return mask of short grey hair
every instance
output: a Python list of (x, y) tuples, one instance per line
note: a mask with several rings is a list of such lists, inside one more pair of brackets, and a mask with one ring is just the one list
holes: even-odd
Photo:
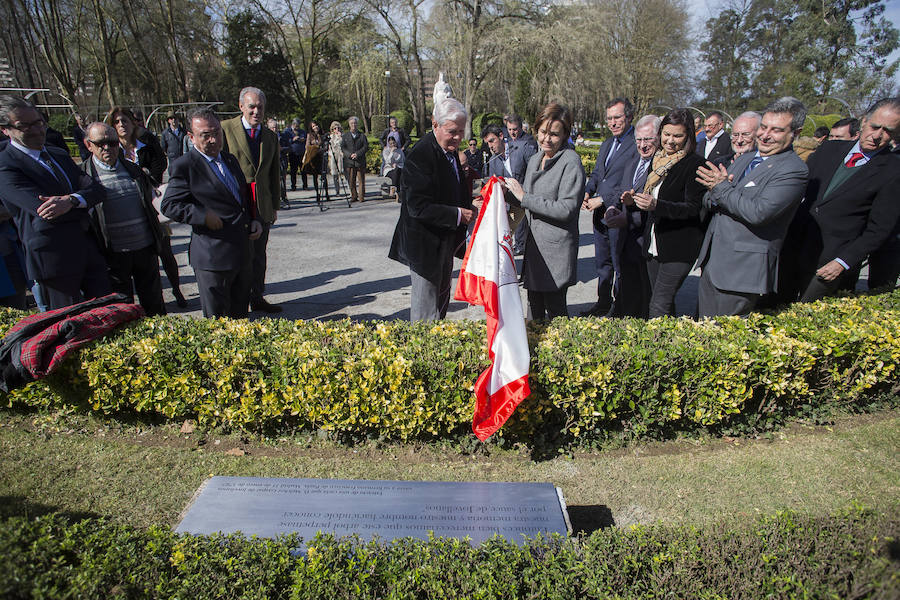
[(118, 135), (116, 131), (113, 127), (106, 123), (101, 121), (96, 121), (89, 124), (85, 129), (85, 133), (89, 134), (93, 128), (102, 128), (107, 136), (118, 137)]
[(454, 98), (445, 98), (434, 106), (432, 116), (435, 122), (438, 126), (448, 121), (455, 121), (461, 119), (467, 119), (468, 117), (466, 110), (463, 104)]
[(13, 111), (25, 109), (32, 109), (37, 110), (34, 104), (29, 101), (17, 96), (9, 95), (2, 95), (0, 98), (0, 127), (10, 127), (11, 123), (10, 119), (10, 115)]
[(659, 128), (662, 118), (656, 115), (649, 114), (640, 118), (633, 126), (635, 130), (651, 125), (655, 136), (658, 132)]
[(806, 119), (807, 109), (803, 103), (798, 99), (794, 97), (786, 96), (773, 101), (765, 108), (764, 113), (787, 113), (791, 114), (791, 129), (796, 131), (802, 129)]
[(886, 106), (890, 107), (894, 112), (900, 112), (900, 97), (887, 97), (879, 100), (872, 104), (867, 110), (864, 116), (864, 118), (868, 119), (878, 110)]
[(249, 86), (242, 89), (239, 94), (239, 104), (243, 105), (246, 94), (251, 93), (257, 95), (264, 105), (266, 102), (266, 97), (264, 93), (258, 88)]
[(755, 111), (747, 111), (742, 113), (735, 118), (734, 123), (741, 119), (751, 119), (755, 121), (755, 129), (758, 129), (761, 123), (762, 115)]
[(359, 118), (355, 116), (350, 116), (348, 119), (348, 126), (350, 122), (354, 121), (358, 123), (359, 122)]

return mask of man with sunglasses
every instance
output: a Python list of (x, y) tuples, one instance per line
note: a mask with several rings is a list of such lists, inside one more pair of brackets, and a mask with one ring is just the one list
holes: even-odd
[(154, 186), (142, 169), (130, 161), (120, 159), (120, 147), (117, 133), (111, 126), (96, 121), (87, 127), (84, 142), (92, 157), (82, 163), (81, 169), (106, 190), (106, 199), (91, 210), (95, 226), (103, 245), (109, 269), (109, 277), (114, 291), (125, 294), (133, 301), (133, 289), (137, 292), (138, 299), (148, 316), (166, 314), (159, 271), (159, 254), (164, 238), (153, 203)]
[(83, 300), (109, 294), (110, 288), (106, 263), (91, 231), (91, 222), (87, 209), (104, 200), (105, 192), (101, 186), (78, 168), (65, 151), (46, 146), (46, 122), (31, 102), (15, 96), (0, 96), (0, 130), (10, 138), (9, 146), (0, 154), (0, 197), (13, 218), (26, 251), (26, 268), (29, 277), (39, 282), (49, 309), (65, 307)]

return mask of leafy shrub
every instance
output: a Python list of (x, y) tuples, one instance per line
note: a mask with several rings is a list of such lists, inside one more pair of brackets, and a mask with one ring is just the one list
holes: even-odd
[(575, 149), (579, 155), (587, 177), (589, 177), (595, 167), (599, 151), (599, 147), (595, 146), (576, 146)]
[[(187, 320), (176, 317), (155, 317), (134, 323), (81, 350), (50, 377), (5, 395), (7, 405), (46, 407), (80, 405), (107, 415), (131, 410), (176, 419), (194, 418), (203, 426), (265, 431), (295, 428), (346, 436), (405, 440), (467, 435), (474, 406), (473, 383), (488, 364), (484, 321), (443, 321), (435, 323), (259, 320), (255, 321), (219, 319)], [(796, 305), (779, 314), (703, 320), (664, 318), (649, 321), (575, 318), (528, 324), (532, 391), (502, 431), (503, 438), (534, 443), (545, 438), (592, 443), (623, 432), (631, 436), (658, 438), (709, 428), (749, 427), (750, 432), (769, 429), (792, 415), (807, 414), (813, 406), (850, 407), (900, 389), (900, 290), (886, 294), (835, 299)], [(8, 308), (0, 312), (0, 327), (10, 327), (23, 313)]]
[(0, 524), (0, 598), (300, 598), (481, 599), (662, 598), (896, 598), (900, 590), (896, 554), (899, 514), (896, 508), (885, 514), (852, 507), (835, 516), (817, 518), (788, 511), (735, 524), (720, 522), (701, 528), (685, 525), (657, 525), (601, 530), (576, 539), (533, 538), (519, 546), (496, 538), (474, 547), (459, 539), (399, 539), (389, 543), (321, 535), (308, 542), (305, 555), (295, 551), (303, 542), (294, 535), (275, 539), (246, 539), (239, 535), (189, 536), (156, 526), (144, 531), (99, 520), (69, 521), (53, 515), (32, 520), (16, 517)]

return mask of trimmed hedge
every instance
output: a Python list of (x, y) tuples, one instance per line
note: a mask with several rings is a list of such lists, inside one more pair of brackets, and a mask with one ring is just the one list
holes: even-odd
[(265, 599), (288, 598), (480, 599), (665, 598), (896, 598), (900, 592), (897, 550), (900, 514), (896, 509), (884, 514), (853, 507), (834, 517), (816, 518), (787, 511), (736, 525), (719, 523), (704, 527), (659, 525), (600, 530), (579, 539), (535, 538), (518, 547), (497, 537), (477, 547), (456, 539), (402, 539), (387, 543), (319, 536), (310, 542), (305, 556), (293, 550), (303, 542), (294, 535), (271, 540), (216, 535), (208, 536), (175, 535), (169, 528), (153, 527), (144, 531), (95, 519), (70, 523), (58, 515), (29, 520), (17, 516), (0, 524), (0, 598), (180, 598), (203, 599), (244, 598)]
[[(50, 377), (10, 393), (2, 400), (9, 406), (57, 407), (78, 404), (106, 415), (132, 410), (177, 419), (194, 418), (203, 426), (262, 431), (296, 429), (393, 440), (429, 439), (469, 434), (474, 404), (473, 383), (488, 364), (484, 321), (386, 322), (190, 319), (158, 316), (134, 323), (83, 349)], [(812, 414), (819, 407), (862, 405), (881, 395), (894, 399), (900, 387), (896, 365), (900, 359), (900, 292), (846, 298), (796, 305), (779, 314), (700, 321), (666, 318), (647, 321), (572, 318), (529, 324), (532, 393), (497, 437), (537, 444), (552, 440), (594, 442), (621, 435), (657, 438), (711, 427), (723, 431), (764, 431), (792, 416)], [(9, 309), (0, 312), (0, 327), (9, 328), (23, 313)]]

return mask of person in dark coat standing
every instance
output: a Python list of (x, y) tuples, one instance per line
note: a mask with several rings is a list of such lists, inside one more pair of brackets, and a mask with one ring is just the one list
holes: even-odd
[(161, 146), (167, 157), (168, 161), (169, 175), (171, 175), (172, 165), (184, 152), (183, 146), (184, 144), (185, 131), (176, 115), (172, 110), (167, 113), (167, 126), (162, 134), (160, 142)]
[(345, 170), (351, 193), (351, 201), (364, 202), (365, 196), (366, 154), (368, 150), (368, 141), (365, 134), (358, 129), (358, 118), (352, 115), (348, 121), (349, 130), (343, 134), (341, 144)]
[(198, 109), (188, 115), (189, 134), (194, 148), (177, 161), (161, 204), (163, 214), (172, 219), (192, 226), (189, 258), (196, 277), (204, 317), (228, 316), (234, 318), (246, 318), (248, 313), (252, 272), (251, 259), (251, 242), (259, 238), (263, 229), (261, 221), (251, 219), (251, 210), (246, 181), (236, 157), (222, 150), (224, 138), (218, 117), (210, 109)]
[(389, 253), (390, 258), (409, 266), (411, 279), (411, 321), (444, 319), (449, 305), (453, 256), (463, 257), (466, 226), (474, 220), (475, 212), (471, 207), (471, 200), (464, 191), (461, 167), (457, 154), (465, 129), (467, 114), (462, 104), (453, 98), (446, 98), (436, 104), (432, 118), (433, 130), (424, 136), (411, 150), (407, 157), (401, 180), (403, 190), (400, 214)]
[(38, 282), (50, 309), (62, 308), (86, 299), (106, 295), (110, 290), (106, 264), (95, 239), (90, 233), (89, 208), (105, 199), (104, 189), (76, 167), (67, 152), (45, 145), (46, 122), (31, 102), (12, 96), (0, 96), (0, 128), (10, 139), (9, 145), (0, 155), (0, 197), (13, 219), (26, 252), (26, 269), (29, 277)]

